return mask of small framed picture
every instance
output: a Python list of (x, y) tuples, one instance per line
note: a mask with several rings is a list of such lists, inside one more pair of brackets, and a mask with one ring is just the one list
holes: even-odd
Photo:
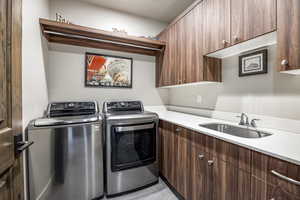
[(248, 54), (239, 56), (239, 77), (252, 75), (263, 74), (267, 73), (268, 72), (268, 68), (267, 57), (268, 53), (267, 49), (262, 50), (252, 53)]
[(85, 87), (101, 87), (107, 88), (111, 87), (118, 88), (132, 88), (132, 72), (133, 58), (127, 58), (123, 57), (106, 55), (91, 53), (86, 53), (85, 60)]

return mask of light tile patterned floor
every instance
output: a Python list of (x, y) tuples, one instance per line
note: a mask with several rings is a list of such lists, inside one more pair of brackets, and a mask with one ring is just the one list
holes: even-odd
[(110, 198), (107, 200), (178, 200), (177, 198), (168, 187), (161, 179), (159, 182), (159, 183), (151, 187), (132, 193), (118, 197), (114, 198)]

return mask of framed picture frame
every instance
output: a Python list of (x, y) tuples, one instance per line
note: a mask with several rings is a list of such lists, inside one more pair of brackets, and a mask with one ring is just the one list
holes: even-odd
[(133, 63), (133, 59), (125, 57), (115, 56), (86, 52), (85, 57), (85, 87), (111, 88), (132, 88)]
[(239, 56), (239, 77), (268, 73), (268, 62), (267, 64), (268, 58), (268, 53), (267, 49), (263, 49), (265, 50), (260, 50), (255, 52)]

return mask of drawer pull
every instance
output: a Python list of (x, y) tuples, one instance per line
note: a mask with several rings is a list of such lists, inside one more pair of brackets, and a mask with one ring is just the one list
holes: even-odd
[(296, 185), (300, 186), (300, 182), (286, 176), (279, 173), (274, 170), (271, 170), (271, 173), (276, 176), (284, 180)]
[(214, 162), (213, 160), (209, 160), (208, 163), (209, 166), (211, 166), (215, 163)]
[(0, 181), (0, 189), (1, 189), (6, 185), (6, 181)]
[(281, 65), (283, 66), (287, 66), (289, 64), (288, 60), (285, 59), (281, 61)]
[(204, 155), (203, 154), (199, 154), (198, 156), (200, 160), (203, 160), (204, 159)]

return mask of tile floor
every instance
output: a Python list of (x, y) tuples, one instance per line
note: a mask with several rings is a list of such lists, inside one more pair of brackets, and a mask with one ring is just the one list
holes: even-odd
[(107, 200), (178, 200), (178, 199), (172, 192), (164, 182), (160, 179), (159, 183), (151, 187), (132, 193), (118, 197), (114, 198), (110, 198)]

